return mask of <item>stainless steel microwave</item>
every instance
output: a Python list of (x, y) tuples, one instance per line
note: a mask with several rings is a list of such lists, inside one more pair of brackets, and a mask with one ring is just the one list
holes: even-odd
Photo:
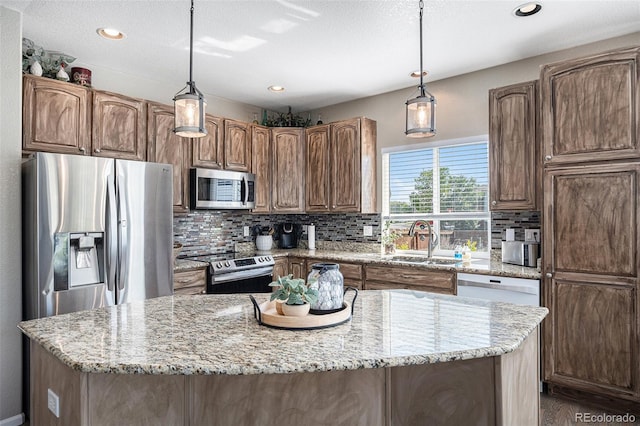
[(250, 173), (222, 170), (218, 170), (198, 168), (192, 168), (190, 171), (190, 205), (192, 209), (251, 209), (255, 207), (255, 175)]

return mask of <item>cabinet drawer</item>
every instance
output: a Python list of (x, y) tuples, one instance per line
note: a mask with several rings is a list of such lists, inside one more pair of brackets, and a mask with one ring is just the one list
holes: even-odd
[(362, 290), (363, 288), (363, 284), (362, 280), (353, 279), (349, 278), (344, 278), (344, 287), (354, 287), (358, 289), (358, 290)]
[[(174, 272), (174, 294), (185, 294), (186, 292), (180, 290), (188, 288), (192, 290), (197, 287), (199, 289), (198, 293), (205, 289), (206, 285), (206, 269), (199, 270), (185, 271), (178, 272)], [(187, 294), (195, 294), (193, 293), (186, 293)]]
[(418, 290), (439, 292), (451, 294), (455, 294), (455, 273), (448, 271), (438, 271), (413, 268), (378, 266), (366, 266), (366, 279), (365, 288), (370, 289), (393, 288), (402, 288)]
[(356, 280), (362, 280), (362, 265), (357, 264), (345, 263), (339, 263), (340, 267), (340, 271), (345, 279), (350, 278)]

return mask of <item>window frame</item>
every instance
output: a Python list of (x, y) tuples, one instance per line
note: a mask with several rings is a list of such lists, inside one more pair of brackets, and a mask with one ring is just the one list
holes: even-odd
[[(472, 252), (472, 258), (486, 259), (490, 257), (491, 245), (491, 211), (488, 205), (490, 179), (488, 151), (489, 138), (488, 134), (469, 137), (389, 147), (381, 148), (382, 162), (382, 202), (381, 225), (384, 230), (387, 221), (429, 220), (434, 222), (434, 228), (440, 229), (439, 222), (445, 220), (487, 220), (487, 236), (488, 250), (484, 252)], [(416, 213), (390, 214), (390, 178), (389, 174), (390, 160), (390, 154), (401, 152), (417, 151), (421, 150), (483, 143), (487, 143), (487, 199), (486, 212), (430, 213)], [(439, 173), (434, 173), (435, 178), (433, 199), (434, 203), (434, 211), (437, 204), (439, 212), (440, 195), (439, 191), (440, 187), (438, 181)], [(436, 255), (452, 257), (455, 250), (446, 250), (438, 248), (432, 253)], [(401, 253), (426, 254), (424, 251), (412, 250), (396, 250)], [(439, 150), (435, 150), (432, 161), (439, 166)]]

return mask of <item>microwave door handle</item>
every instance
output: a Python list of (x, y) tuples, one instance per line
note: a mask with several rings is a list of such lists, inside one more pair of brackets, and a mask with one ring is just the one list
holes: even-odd
[(248, 201), (248, 196), (249, 192), (248, 187), (248, 181), (243, 175), (242, 179), (241, 196), (243, 205), (246, 205)]

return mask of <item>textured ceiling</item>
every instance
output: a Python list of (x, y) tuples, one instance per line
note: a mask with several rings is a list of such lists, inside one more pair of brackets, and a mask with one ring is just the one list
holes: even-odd
[[(309, 1), (279, 0), (196, 0), (194, 31), (194, 80), (204, 93), (281, 111), (290, 105), (296, 111), (303, 111), (417, 85), (408, 73), (419, 68), (418, 1), (390, 0)], [(542, 13), (526, 18), (516, 18), (511, 11), (525, 1), (427, 0), (425, 4), (424, 31), (424, 67), (429, 73), (427, 82), (465, 73), (541, 54), (630, 33), (640, 31), (640, 1), (601, 1), (541, 0)], [(0, 0), (0, 4), (23, 12), (23, 35), (48, 49), (63, 51), (76, 57), (80, 63), (107, 67), (128, 74), (135, 74), (163, 82), (178, 91), (188, 79), (189, 0), (171, 1), (106, 1)], [(128, 36), (120, 42), (101, 39), (96, 33), (97, 27), (116, 27)], [(275, 84), (286, 87), (286, 92), (277, 94), (268, 92), (267, 87)]]

